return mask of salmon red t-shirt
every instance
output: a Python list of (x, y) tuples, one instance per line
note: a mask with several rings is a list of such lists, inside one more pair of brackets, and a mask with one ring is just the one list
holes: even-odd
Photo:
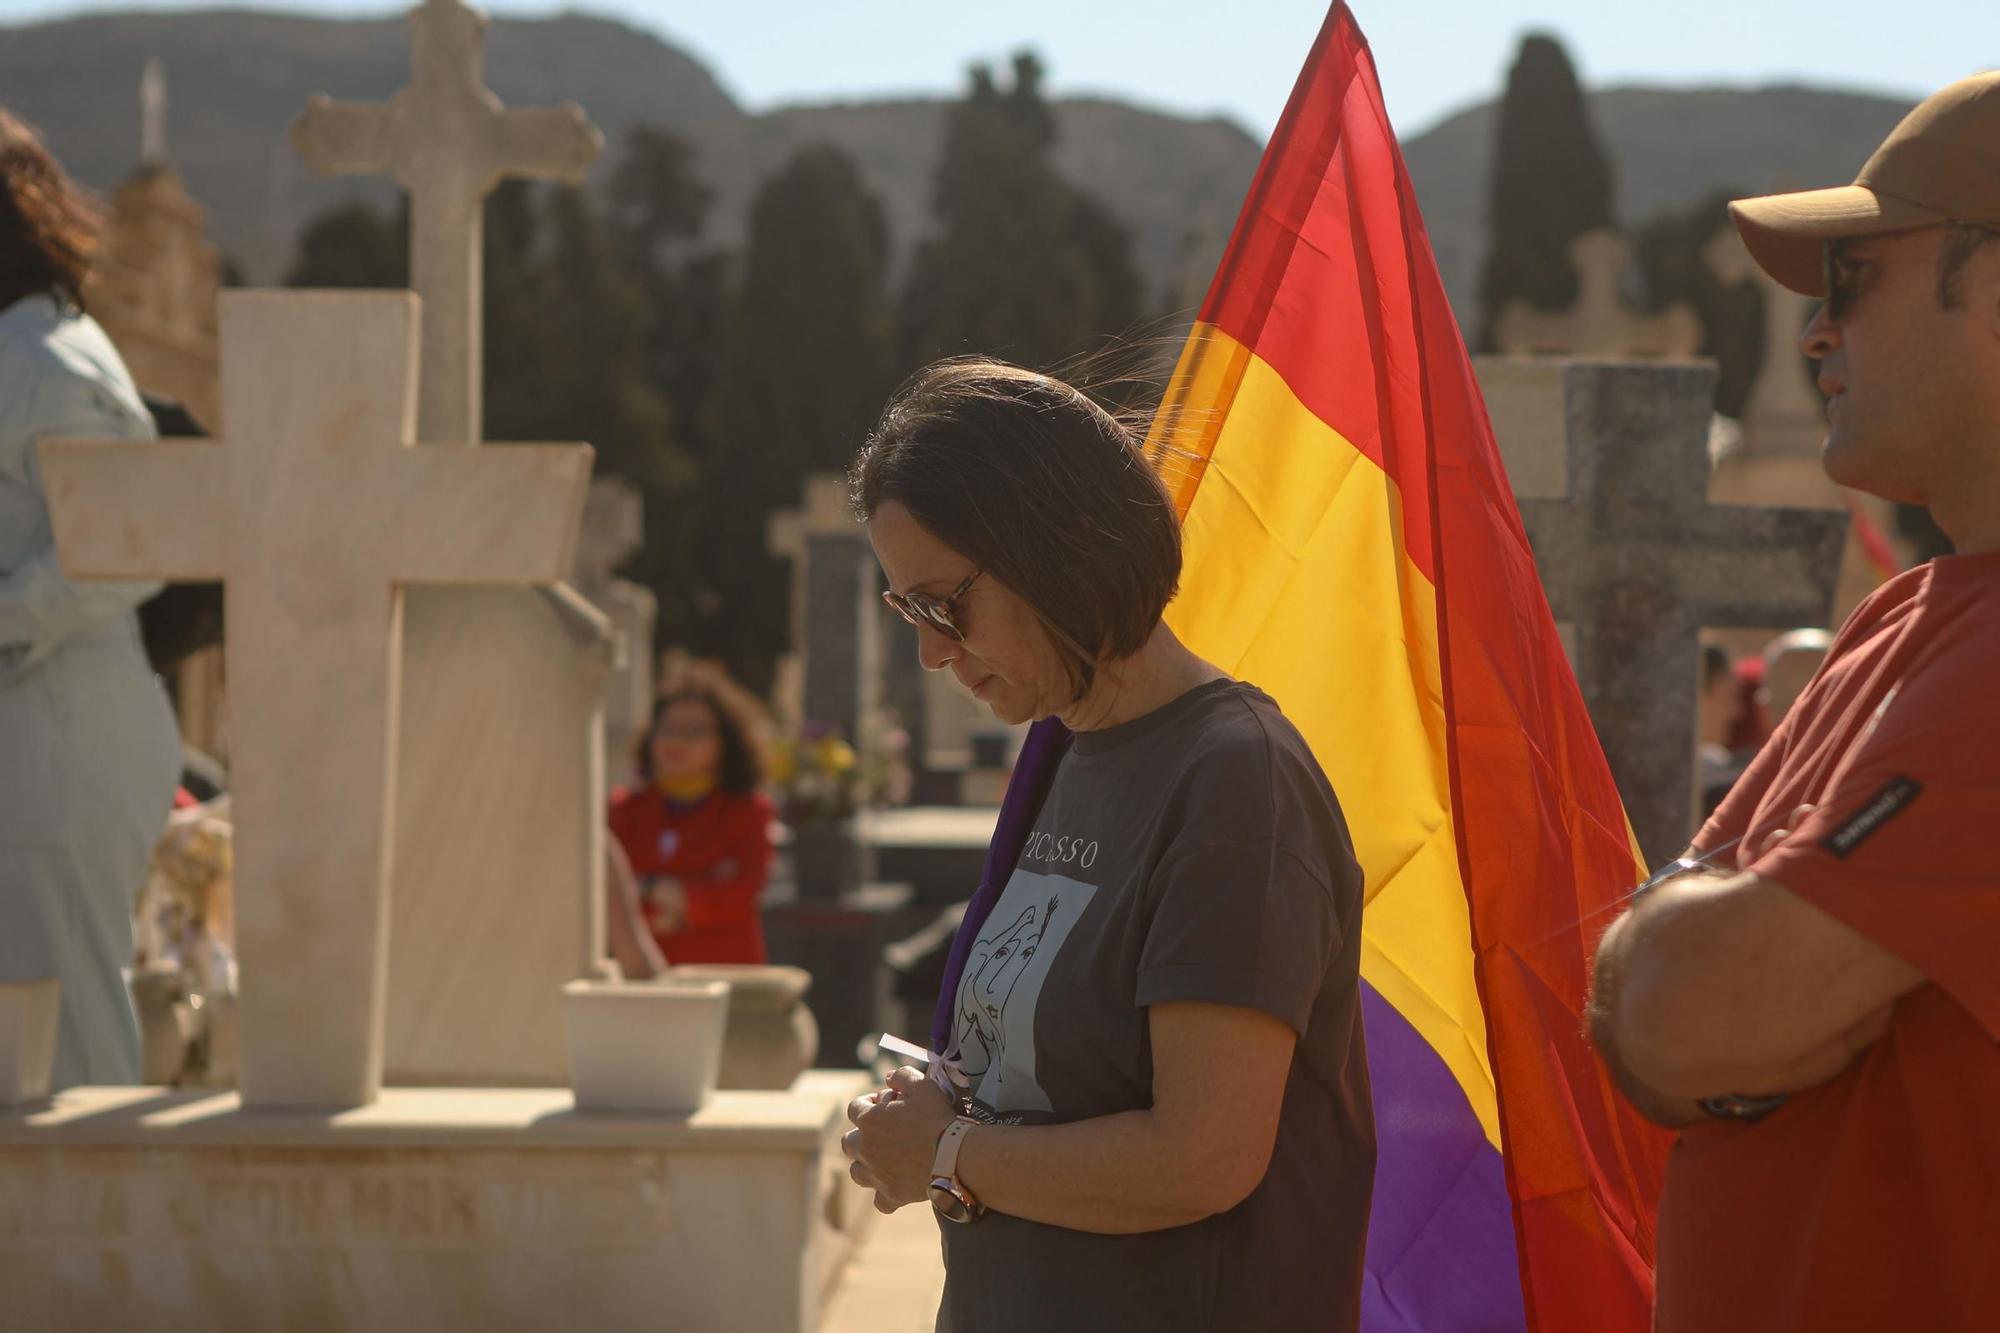
[(679, 879), (685, 891), (685, 921), (676, 930), (647, 912), (647, 923), (670, 965), (766, 962), (759, 903), (774, 855), (771, 828), (777, 814), (764, 794), (718, 791), (694, 805), (675, 805), (655, 790), (614, 791), (608, 821), (640, 880), (666, 875)]
[(1744, 849), (1760, 848), (1776, 829), (1793, 832), (1745, 867), (1791, 891), (1922, 971), (1929, 980), (1896, 1002), (1889, 1031), (1839, 1076), (1751, 1124), (1715, 1122), (1684, 1130), (1670, 1160), (1659, 1218), (1657, 1329), (1665, 1333), (1751, 1328), (1759, 1331), (2000, 1330), (2000, 552), (1945, 558), (1899, 576), (1873, 594), (1844, 625), (1820, 673), (1695, 842), (1705, 851), (1742, 836)]

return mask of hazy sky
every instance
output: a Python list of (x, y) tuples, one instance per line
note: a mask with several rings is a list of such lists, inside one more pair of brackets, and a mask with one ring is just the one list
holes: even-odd
[[(1319, 0), (1153, 0), (1145, 5), (1102, 0), (1012, 0), (1000, 5), (872, 0), (691, 0), (590, 0), (580, 4), (504, 3), (491, 6), (502, 14), (547, 14), (568, 6), (613, 14), (665, 36), (701, 58), (733, 96), (753, 110), (789, 101), (955, 91), (967, 63), (1031, 45), (1043, 56), (1055, 92), (1107, 92), (1142, 104), (1194, 113), (1225, 112), (1262, 137), (1274, 123), (1327, 6)], [(1392, 118), (1405, 136), (1424, 129), (1444, 114), (1497, 92), (1521, 32), (1547, 28), (1561, 35), (1588, 86), (1639, 81), (1676, 86), (1802, 81), (1916, 97), (1965, 74), (2000, 64), (2000, 12), (1991, 0), (1708, 0), (1641, 4), (1626, 0), (1354, 0), (1355, 11), (1375, 50)], [(89, 10), (215, 6), (104, 0), (0, 0), (0, 23)], [(313, 0), (255, 7), (376, 15), (401, 7), (365, 0)]]

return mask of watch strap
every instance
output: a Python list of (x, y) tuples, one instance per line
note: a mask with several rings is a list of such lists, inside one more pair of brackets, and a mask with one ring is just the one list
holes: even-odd
[(957, 1165), (960, 1151), (965, 1138), (980, 1122), (962, 1115), (955, 1118), (940, 1135), (932, 1169), (932, 1190), (945, 1190), (962, 1203), (970, 1214), (975, 1215), (983, 1211), (983, 1207), (958, 1176)]
[(964, 1138), (978, 1122), (968, 1117), (958, 1115), (939, 1137), (932, 1173), (933, 1177), (949, 1179), (957, 1184), (957, 1161)]

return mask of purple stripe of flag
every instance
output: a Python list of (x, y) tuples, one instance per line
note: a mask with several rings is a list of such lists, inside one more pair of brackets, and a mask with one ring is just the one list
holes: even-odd
[(1024, 740), (1005, 793), (978, 889), (974, 892), (953, 941), (934, 1015), (931, 1050), (941, 1054), (949, 1051), (954, 1001), (969, 954), (980, 930), (1011, 877), (1062, 758), (1068, 749), (1073, 735), (1058, 718), (1049, 717), (1033, 725)]
[(1362, 1328), (1368, 1333), (1432, 1333), (1436, 1330), (1505, 1333), (1526, 1329), (1509, 1198), (1501, 1156), (1488, 1139), (1460, 1085), (1437, 1052), (1390, 1002), (1363, 980), (1361, 996), (1375, 1112), (1378, 1154), (1365, 1267)]

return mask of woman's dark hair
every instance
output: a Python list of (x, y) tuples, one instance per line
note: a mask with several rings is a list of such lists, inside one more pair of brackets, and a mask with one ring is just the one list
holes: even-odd
[(1090, 688), (1098, 661), (1129, 656), (1145, 645), (1177, 587), (1182, 561), (1180, 530), (1169, 493), (1126, 425), (1087, 395), (1056, 378), (988, 358), (954, 358), (922, 369), (893, 394), (851, 469), (852, 505), (865, 522), (885, 500), (901, 503), (924, 529), (1018, 593), (1047, 628), (1079, 698)]
[(721, 747), (719, 785), (723, 790), (737, 794), (751, 793), (763, 785), (765, 774), (761, 720), (756, 703), (747, 693), (727, 682), (696, 677), (666, 682), (658, 695), (646, 729), (635, 740), (634, 767), (648, 785), (654, 778), (651, 742), (664, 714), (673, 704), (692, 700), (705, 705), (715, 720)]
[(101, 212), (95, 200), (68, 177), (31, 127), (0, 108), (0, 309), (33, 294), (55, 293), (80, 310), (83, 306), (83, 288), (100, 232)]

